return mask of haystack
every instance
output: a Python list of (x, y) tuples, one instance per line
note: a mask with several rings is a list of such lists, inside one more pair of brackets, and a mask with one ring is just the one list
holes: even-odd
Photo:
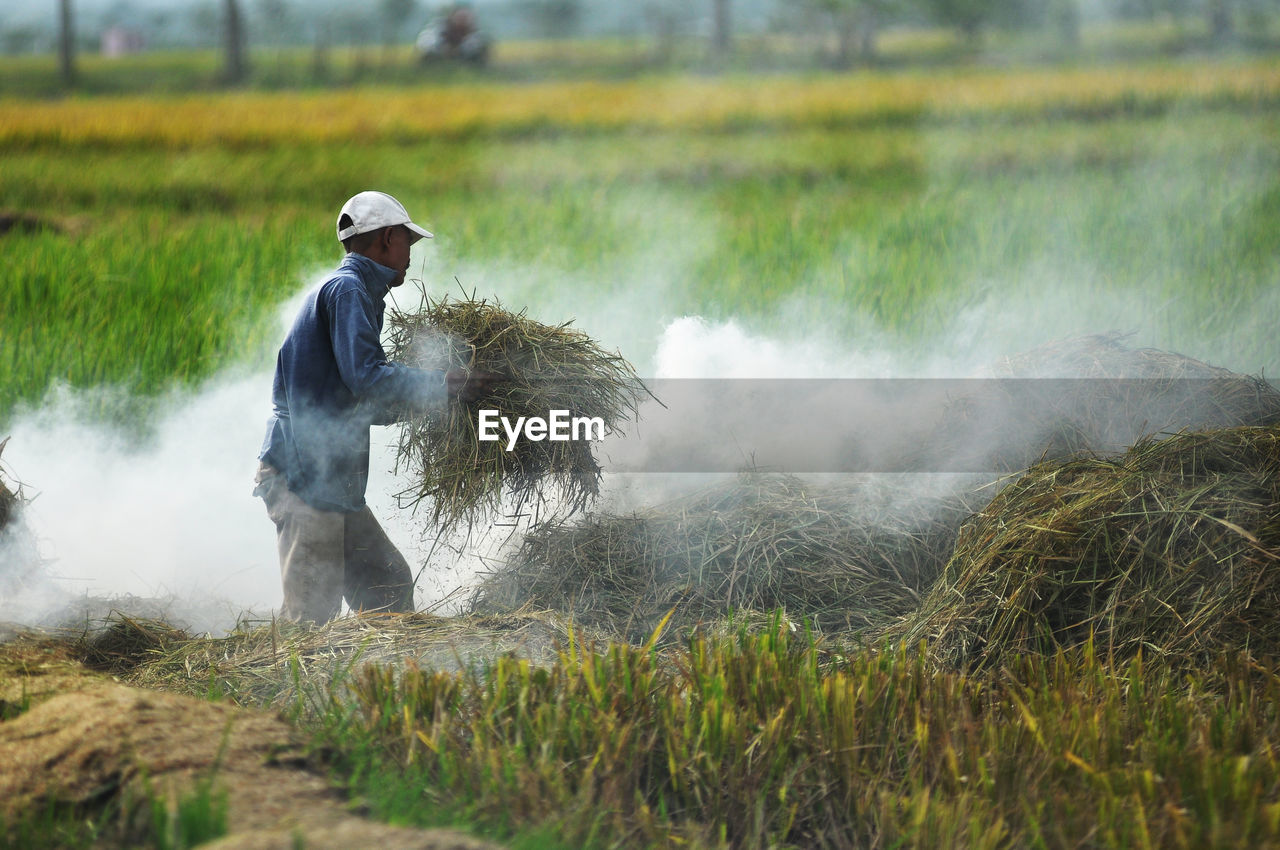
[(494, 374), (501, 378), (486, 396), (466, 404), (459, 403), (403, 426), (396, 468), (409, 471), (415, 483), (400, 496), (404, 505), (429, 501), (433, 522), (440, 530), (471, 523), (499, 504), (504, 493), (518, 504), (556, 502), (565, 516), (581, 509), (597, 494), (600, 471), (589, 441), (582, 439), (563, 441), (520, 439), (509, 452), (505, 435), (498, 441), (479, 441), (478, 411), (491, 408), (514, 423), (521, 417), (548, 417), (551, 411), (567, 411), (568, 417), (600, 418), (606, 431), (615, 431), (634, 414), (646, 391), (633, 369), (619, 354), (606, 351), (584, 334), (565, 325), (548, 326), (484, 300), (450, 300), (425, 301), (416, 313), (393, 312), (388, 319), (393, 359), (432, 370), (457, 368)]
[(1013, 654), (1051, 651), (1094, 639), (1097, 652), (1124, 661), (1140, 652), (1189, 662), (1202, 661), (1223, 650), (1247, 649), (1259, 656), (1280, 653), (1280, 429), (1245, 427), (1176, 435), (1160, 442), (1144, 441), (1116, 460), (1088, 459), (1038, 465), (1006, 489), (962, 529), (952, 559), (918, 611), (888, 633), (911, 644), (926, 639), (934, 656), (957, 665), (994, 666)]
[(781, 608), (793, 620), (807, 618), (822, 630), (870, 632), (913, 609), (948, 557), (958, 528), (971, 509), (960, 497), (911, 494), (893, 487), (832, 488), (781, 475), (747, 474), (728, 485), (720, 485), (629, 515), (602, 513), (572, 525), (561, 522), (542, 523), (527, 534), (516, 556), (485, 579), (471, 601), (474, 612), (501, 612), (527, 605), (567, 612), (576, 620), (637, 641), (644, 639), (673, 607), (671, 636), (699, 623), (720, 620), (732, 612), (769, 612)]
[(1148, 348), (1128, 349), (1119, 333), (1063, 340), (996, 361), (975, 380), (964, 383), (971, 388), (945, 408), (936, 426), (904, 466), (924, 470), (956, 470), (1016, 473), (1040, 461), (1092, 454), (1117, 455), (1144, 438), (1183, 431), (1280, 424), (1280, 392), (1261, 378), (1240, 374), (1179, 354)]

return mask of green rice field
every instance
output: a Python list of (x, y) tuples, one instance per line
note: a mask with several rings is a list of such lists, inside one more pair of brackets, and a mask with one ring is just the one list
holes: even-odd
[(0, 101), (0, 210), (37, 215), (58, 228), (5, 234), (9, 284), (0, 293), (0, 422), (60, 382), (79, 388), (110, 384), (144, 395), (268, 358), (279, 334), (276, 306), (340, 257), (330, 221), (345, 197), (370, 186), (392, 191), (440, 237), (415, 255), (416, 272), (430, 292), (471, 289), (601, 335), (644, 369), (656, 335), (673, 318), (690, 313), (791, 336), (884, 347), (906, 373), (937, 357), (967, 363), (976, 334), (986, 350), (1008, 354), (1072, 332), (1136, 331), (1135, 343), (1163, 347), (1253, 373), (1280, 367), (1269, 311), (1280, 274), (1275, 236), (1280, 208), (1280, 63), (1253, 59), (1194, 65), (1144, 65), (1094, 72), (928, 71), (720, 78), (649, 77), (610, 83), (482, 83), (349, 91)]

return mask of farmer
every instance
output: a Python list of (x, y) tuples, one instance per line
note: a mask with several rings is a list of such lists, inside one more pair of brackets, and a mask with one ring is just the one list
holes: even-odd
[(254, 494), (262, 497), (276, 529), (283, 588), (283, 619), (321, 624), (337, 616), (343, 597), (354, 610), (401, 612), (413, 611), (413, 577), (407, 562), (390, 541), (365, 502), (370, 450), (370, 425), (389, 424), (457, 399), (470, 400), (483, 390), (489, 376), (468, 377), (461, 371), (427, 371), (388, 361), (380, 341), (387, 293), (404, 282), (413, 243), (433, 235), (413, 222), (402, 204), (386, 193), (365, 191), (348, 200), (338, 216), (337, 235), (347, 253), (335, 273), (307, 296), (279, 351), (272, 390), (273, 410), (260, 456)]

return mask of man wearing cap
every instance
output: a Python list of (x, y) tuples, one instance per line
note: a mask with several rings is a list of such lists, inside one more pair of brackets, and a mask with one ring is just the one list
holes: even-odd
[(279, 351), (273, 383), (273, 410), (259, 459), (255, 495), (261, 496), (276, 527), (284, 596), (281, 617), (290, 621), (324, 623), (338, 614), (344, 596), (353, 610), (413, 611), (413, 579), (410, 567), (385, 534), (365, 502), (370, 450), (369, 426), (392, 424), (404, 416), (443, 405), (453, 398), (471, 399), (484, 388), (484, 378), (468, 378), (464, 373), (421, 370), (388, 361), (381, 343), (386, 294), (404, 282), (413, 243), (433, 235), (412, 221), (402, 204), (388, 194), (370, 191), (355, 195), (341, 208), (336, 232), (347, 254), (335, 272), (307, 296)]

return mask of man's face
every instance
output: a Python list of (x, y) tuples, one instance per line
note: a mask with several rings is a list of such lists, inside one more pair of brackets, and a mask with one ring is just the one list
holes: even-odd
[(386, 260), (383, 264), (390, 268), (395, 269), (398, 273), (389, 285), (393, 288), (404, 283), (406, 274), (410, 264), (411, 232), (405, 227), (401, 225), (393, 227), (390, 236), (390, 243), (387, 249)]

